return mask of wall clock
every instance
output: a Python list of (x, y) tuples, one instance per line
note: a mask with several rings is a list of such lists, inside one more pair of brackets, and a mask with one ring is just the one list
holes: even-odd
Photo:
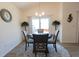
[(10, 22), (12, 20), (12, 16), (10, 12), (6, 9), (1, 9), (0, 14), (1, 18), (6, 22)]

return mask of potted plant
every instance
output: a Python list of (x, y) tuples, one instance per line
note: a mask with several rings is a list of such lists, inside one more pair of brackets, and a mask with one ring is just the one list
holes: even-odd
[(57, 30), (57, 29), (60, 24), (60, 22), (56, 20), (52, 22), (52, 26), (53, 24), (55, 26), (55, 30)]
[(29, 23), (24, 21), (24, 22), (21, 23), (21, 27), (24, 27), (26, 31), (26, 27), (29, 26)]

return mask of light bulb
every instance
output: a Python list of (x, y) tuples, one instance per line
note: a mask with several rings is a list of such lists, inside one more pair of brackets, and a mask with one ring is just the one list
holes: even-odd
[(40, 17), (43, 15), (39, 14)]
[(35, 15), (38, 16), (38, 13), (36, 11)]
[(42, 12), (42, 15), (45, 15), (45, 12)]

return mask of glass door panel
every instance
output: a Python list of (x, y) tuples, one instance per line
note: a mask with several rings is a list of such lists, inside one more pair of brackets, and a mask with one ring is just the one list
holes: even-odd
[(41, 22), (40, 26), (41, 24), (41, 28), (42, 30), (43, 28), (44, 32), (49, 32), (49, 19), (47, 18), (41, 18)]
[(34, 18), (36, 19), (32, 19), (32, 33), (36, 33), (37, 31), (38, 28), (39, 30), (39, 19), (37, 18), (38, 19)]

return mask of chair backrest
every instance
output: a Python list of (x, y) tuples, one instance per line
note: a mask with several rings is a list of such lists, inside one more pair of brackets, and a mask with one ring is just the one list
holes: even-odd
[(27, 36), (27, 31), (22, 31), (23, 35), (26, 36)]
[(25, 41), (27, 41), (27, 37), (25, 36), (27, 36), (27, 32), (26, 31), (22, 31), (23, 35), (25, 39)]
[(34, 43), (47, 43), (48, 41), (48, 34), (33, 34)]
[(38, 33), (43, 33), (43, 29), (38, 29)]
[(54, 39), (56, 43), (58, 37), (59, 31), (58, 29), (57, 31), (56, 29)]

